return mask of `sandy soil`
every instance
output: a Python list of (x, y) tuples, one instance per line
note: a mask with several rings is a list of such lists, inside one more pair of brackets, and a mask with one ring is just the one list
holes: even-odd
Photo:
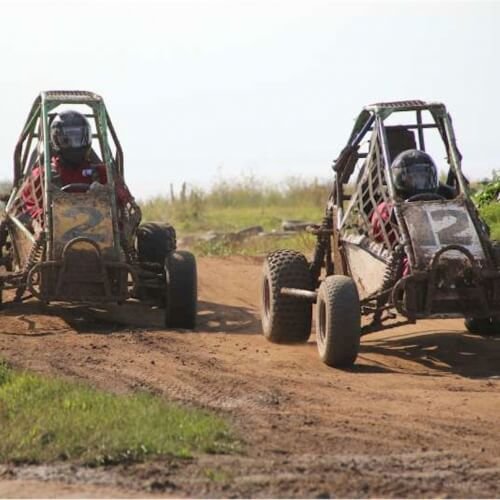
[(259, 260), (240, 258), (199, 258), (200, 300), (198, 331), (161, 331), (161, 313), (133, 304), (100, 311), (28, 303), (6, 307), (1, 314), (0, 356), (22, 368), (87, 381), (98, 387), (120, 392), (140, 389), (153, 391), (174, 400), (209, 408), (227, 417), (245, 444), (242, 456), (199, 456), (189, 460), (171, 460), (145, 464), (89, 469), (69, 464), (19, 467), (0, 465), (0, 497), (100, 497), (169, 496), (186, 497), (498, 497), (500, 489), (500, 338), (485, 338), (464, 333), (462, 320), (432, 320), (364, 337), (356, 368), (344, 371), (328, 368), (318, 360), (314, 335), (305, 346), (278, 346), (267, 342), (261, 334), (257, 308), (261, 265)]

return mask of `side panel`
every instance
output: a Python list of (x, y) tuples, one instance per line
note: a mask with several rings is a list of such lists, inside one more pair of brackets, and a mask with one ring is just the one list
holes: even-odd
[(367, 250), (353, 243), (344, 240), (342, 243), (348, 263), (350, 269), (350, 273), (357, 287), (361, 299), (365, 298), (379, 290), (382, 283), (386, 267), (386, 263)]

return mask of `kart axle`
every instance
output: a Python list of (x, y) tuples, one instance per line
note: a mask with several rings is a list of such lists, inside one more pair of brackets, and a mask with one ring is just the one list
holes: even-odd
[(304, 299), (313, 303), (316, 303), (317, 299), (317, 291), (312, 291), (295, 288), (282, 287), (280, 291), (282, 295), (284, 295)]

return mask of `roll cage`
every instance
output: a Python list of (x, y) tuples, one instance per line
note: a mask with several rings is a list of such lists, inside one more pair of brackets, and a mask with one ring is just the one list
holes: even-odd
[[(29, 185), (36, 198), (36, 202), (42, 210), (38, 218), (38, 227), (43, 229), (48, 259), (54, 258), (52, 200), (55, 187), (52, 183), (50, 136), (50, 123), (60, 106), (78, 106), (92, 125), (93, 152), (94, 160), (105, 163), (109, 190), (115, 191), (115, 181), (118, 175), (123, 179), (123, 151), (101, 96), (89, 91), (43, 91), (34, 101), (14, 151), (14, 172), (13, 189), (8, 200), (5, 211), (12, 223), (21, 231), (25, 238), (34, 243), (38, 237), (34, 234), (33, 225), (25, 220), (22, 191)], [(119, 253), (119, 233), (116, 199), (113, 195), (111, 199), (115, 253)], [(41, 185), (35, 185), (30, 176), (35, 165), (41, 166)]]
[[(447, 169), (445, 173), (445, 182), (440, 183), (440, 189), (448, 199), (452, 198), (467, 204), (470, 211), (476, 214), (476, 209), (469, 199), (467, 181), (461, 170), (461, 154), (457, 147), (451, 119), (443, 103), (429, 103), (418, 100), (397, 102), (379, 103), (366, 106), (358, 116), (347, 144), (333, 164), (335, 175), (330, 208), (334, 213), (334, 229), (342, 234), (342, 238), (355, 239), (365, 235), (371, 240), (380, 240), (374, 249), (387, 262), (395, 246), (402, 242), (413, 268), (416, 263), (415, 255), (401, 211), (403, 201), (397, 196), (390, 166), (396, 155), (407, 149), (419, 149), (427, 152), (425, 132), (431, 129), (437, 130), (445, 148)], [(389, 223), (382, 220), (382, 216), (378, 208), (383, 202), (394, 209), (394, 216)], [(395, 125), (387, 125), (388, 119), (403, 116), (406, 120)], [(374, 235), (372, 222), (374, 218), (379, 220), (380, 234)], [(477, 218), (475, 224), (480, 232), (484, 229)], [(367, 147), (365, 152), (360, 151), (364, 140)], [(343, 267), (342, 262), (338, 262), (338, 267)], [(488, 249), (484, 248), (487, 255)]]

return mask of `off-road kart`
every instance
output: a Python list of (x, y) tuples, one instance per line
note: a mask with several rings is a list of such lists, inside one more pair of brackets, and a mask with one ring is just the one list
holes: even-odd
[[(313, 258), (309, 263), (301, 253), (288, 250), (275, 251), (268, 255), (264, 264), (261, 311), (264, 336), (272, 342), (306, 342), (311, 332), (312, 303), (316, 303), (316, 336), (320, 357), (328, 365), (339, 367), (353, 365), (358, 354), (362, 334), (422, 318), (463, 316), (470, 332), (490, 334), (500, 331), (500, 261), (495, 244), (490, 241), (488, 228), (481, 219), (469, 195), (468, 183), (461, 170), (461, 155), (457, 147), (451, 119), (443, 104), (416, 101), (382, 103), (366, 106), (359, 115), (346, 145), (334, 163), (334, 183), (322, 223), (308, 229), (317, 237)], [(417, 149), (430, 153), (442, 171), (438, 192), (420, 194), (405, 200), (397, 196), (391, 171), (391, 162), (401, 151)], [(392, 217), (383, 219), (380, 208), (383, 204), (392, 208)], [(379, 221), (377, 235), (374, 230), (374, 219)], [(367, 316), (361, 328), (361, 316)]]
[[(147, 303), (165, 308), (165, 327), (194, 328), (196, 319), (197, 297), (196, 263), (193, 255), (188, 252), (176, 250), (176, 234), (172, 225), (161, 223), (147, 223), (140, 225), (141, 211), (132, 198), (124, 204), (117, 201), (116, 186), (120, 183), (124, 184), (123, 153), (114, 128), (101, 97), (91, 92), (77, 91), (47, 91), (40, 94), (35, 100), (15, 149), (13, 186), (0, 223), (0, 237), (1, 263), (6, 271), (0, 275), (0, 291), (14, 289), (17, 302), (33, 295), (45, 303), (53, 302), (80, 303), (94, 305), (109, 303), (121, 304), (131, 297)], [(92, 132), (91, 163), (105, 165), (107, 183), (58, 185), (51, 164), (52, 151), (49, 136), (50, 124), (55, 115), (67, 108), (83, 113), (91, 123)], [(27, 210), (25, 195), (28, 191), (37, 210)], [(34, 169), (39, 173), (33, 176)]]

